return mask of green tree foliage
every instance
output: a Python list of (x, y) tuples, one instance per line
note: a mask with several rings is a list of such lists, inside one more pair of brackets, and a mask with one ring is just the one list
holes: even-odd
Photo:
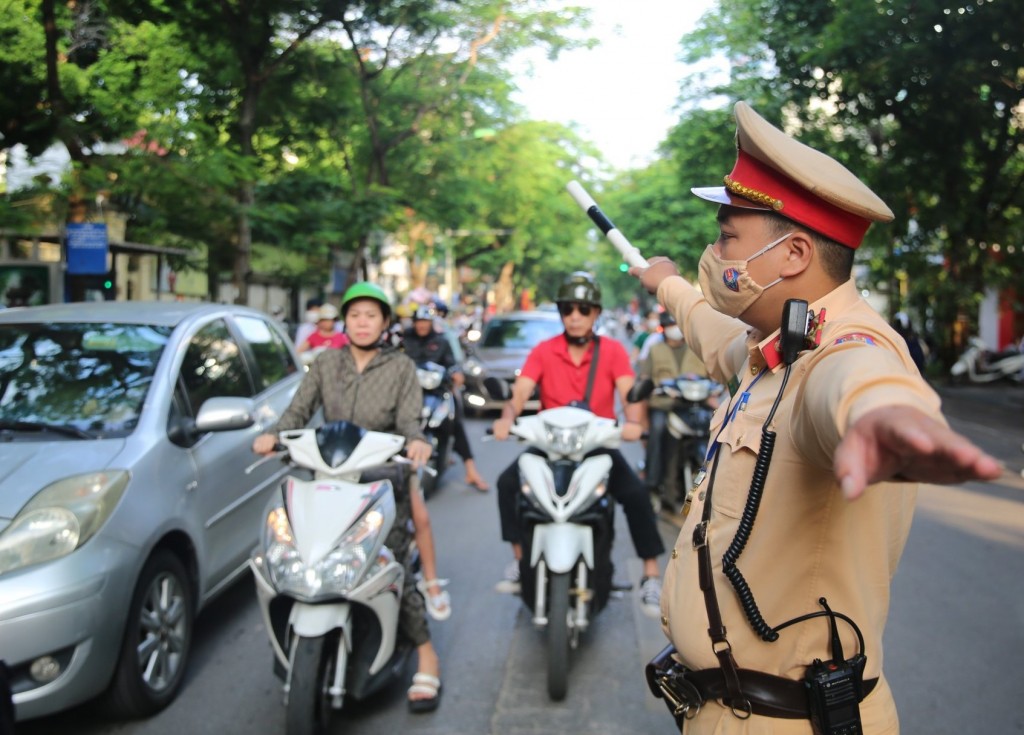
[[(883, 285), (897, 273), (910, 274), (908, 300), (923, 314), (930, 315), (945, 342), (953, 336), (948, 328), (965, 315), (972, 316), (985, 287), (1021, 285), (1024, 190), (1024, 158), (1021, 129), (1024, 118), (1024, 41), (1014, 4), (993, 0), (951, 5), (933, 0), (835, 0), (826, 4), (812, 0), (721, 0), (717, 11), (704, 19), (699, 30), (683, 41), (691, 61), (721, 54), (729, 64), (729, 76), (702, 88), (730, 99), (743, 98), (810, 144), (822, 146), (867, 180), (892, 207), (897, 217), (892, 226), (871, 228), (873, 248), (863, 248)], [(890, 292), (894, 310), (903, 306), (894, 287)]]
[[(169, 244), (207, 246), (211, 289), (222, 272), (231, 272), (243, 301), (253, 240), (308, 255), (320, 274), (334, 251), (358, 249), (374, 231), (393, 229), (409, 210), (439, 230), (510, 231), (510, 214), (521, 215), (532, 194), (511, 190), (512, 183), (530, 188), (531, 176), (501, 176), (500, 187), (467, 170), (478, 185), (458, 187), (474, 199), (465, 205), (449, 194), (432, 198), (428, 173), (443, 156), (462, 156), (457, 142), (485, 126), (518, 131), (506, 62), (523, 47), (541, 45), (549, 55), (590, 41), (573, 31), (586, 28), (586, 10), (551, 0), (449, 0), (334, 2), (319, 0), (131, 0), (13, 0), (0, 23), (0, 38), (6, 39), (1, 76), (9, 84), (0, 122), (0, 148), (23, 142), (36, 154), (53, 141), (65, 142), (76, 161), (76, 187), (99, 193), (131, 214), (131, 237)], [(537, 129), (538, 142), (520, 143), (516, 162), (535, 176), (543, 166), (569, 165), (551, 152), (551, 141), (561, 136)], [(558, 242), (525, 214), (507, 238), (513, 243)], [(459, 244), (457, 257), (464, 262), (490, 249), (469, 238)], [(127, 151), (112, 152), (97, 143), (129, 140)], [(525, 202), (502, 217), (498, 199)], [(517, 245), (526, 262), (531, 245)]]

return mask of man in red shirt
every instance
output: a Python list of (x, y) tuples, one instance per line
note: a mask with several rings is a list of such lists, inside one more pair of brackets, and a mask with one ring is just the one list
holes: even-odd
[[(541, 343), (532, 350), (512, 388), (512, 396), (503, 407), (502, 414), (493, 424), (493, 435), (500, 440), (507, 438), (511, 425), (538, 386), (542, 410), (584, 401), (595, 343), (600, 340), (598, 361), (587, 407), (599, 416), (615, 419), (615, 394), (619, 393), (626, 419), (622, 432), (622, 440), (633, 441), (641, 436), (642, 406), (626, 402), (626, 396), (635, 379), (625, 348), (614, 339), (596, 336), (592, 329), (600, 313), (600, 288), (589, 273), (577, 272), (570, 275), (559, 289), (557, 301), (565, 332)], [(618, 450), (608, 450), (613, 463), (609, 476), (609, 492), (623, 506), (634, 546), (644, 565), (640, 591), (645, 614), (655, 617), (660, 614), (660, 574), (657, 559), (664, 551), (653, 511), (643, 484)], [(497, 479), (502, 539), (511, 543), (516, 561), (521, 558), (522, 552), (515, 508), (519, 482), (517, 462), (513, 462)], [(499, 590), (518, 592), (518, 561), (509, 565)]]

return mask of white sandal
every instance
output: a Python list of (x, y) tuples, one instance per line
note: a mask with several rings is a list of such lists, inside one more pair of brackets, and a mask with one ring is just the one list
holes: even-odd
[(418, 672), (412, 678), (413, 683), (408, 690), (408, 695), (420, 694), (429, 696), (425, 698), (408, 699), (408, 708), (415, 713), (422, 713), (434, 711), (439, 705), (442, 686), (439, 678), (429, 674)]
[(450, 580), (445, 579), (421, 580), (417, 582), (416, 588), (423, 594), (427, 612), (433, 620), (442, 621), (448, 619), (452, 612), (450, 594), (442, 589), (439, 593), (431, 595), (429, 591), (430, 587), (434, 586), (445, 587)]

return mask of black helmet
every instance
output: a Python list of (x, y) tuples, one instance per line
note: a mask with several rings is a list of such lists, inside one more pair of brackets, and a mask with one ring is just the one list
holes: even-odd
[(437, 315), (437, 311), (431, 303), (430, 305), (422, 305), (417, 307), (414, 312), (412, 317), (413, 321), (428, 320), (433, 321)]
[(559, 287), (556, 298), (556, 303), (571, 302), (589, 304), (597, 307), (601, 307), (601, 290), (594, 277), (590, 273), (583, 271), (577, 271), (570, 274)]
[(677, 324), (676, 320), (672, 313), (668, 311), (662, 311), (659, 315), (659, 319), (661, 327), (664, 328)]

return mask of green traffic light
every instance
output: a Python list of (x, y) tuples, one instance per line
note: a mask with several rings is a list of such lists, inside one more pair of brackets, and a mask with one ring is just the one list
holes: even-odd
[(630, 266), (626, 263), (620, 263), (619, 266), (619, 270), (622, 272), (627, 272)]
[(103, 286), (106, 290), (112, 288), (112, 284), (113, 285), (111, 280), (105, 280)]

